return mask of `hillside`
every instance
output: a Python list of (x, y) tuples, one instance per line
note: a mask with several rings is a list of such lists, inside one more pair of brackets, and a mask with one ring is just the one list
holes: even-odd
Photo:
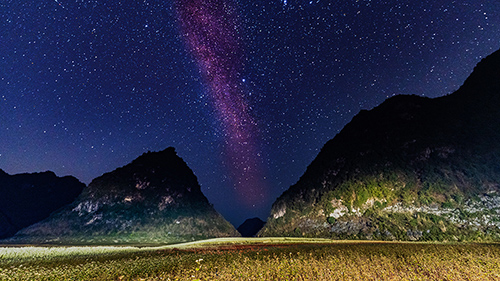
[(72, 202), (81, 192), (85, 185), (72, 176), (58, 177), (52, 172), (48, 172), (28, 174), (21, 174), (9, 175), (0, 169), (0, 239), (11, 236), (21, 229), (44, 219), (48, 217), (51, 213)]
[(10, 242), (17, 243), (42, 243), (87, 244), (170, 243), (215, 237), (239, 236), (235, 228), (217, 212), (202, 193), (196, 177), (183, 160), (178, 156), (173, 148), (168, 148), (162, 152), (147, 152), (127, 165), (94, 179), (78, 198), (69, 206), (54, 214), (46, 220), (20, 231)]
[(449, 95), (434, 99), (412, 96), (394, 96), (370, 111), (361, 111), (342, 131), (326, 144), (298, 182), (281, 195), (273, 205), (270, 217), (260, 236), (273, 236), (277, 235), (360, 239), (417, 240), (500, 240), (500, 50), (480, 62), (460, 89)]

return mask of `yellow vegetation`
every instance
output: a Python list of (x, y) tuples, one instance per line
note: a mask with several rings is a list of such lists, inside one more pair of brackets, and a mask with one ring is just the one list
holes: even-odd
[(122, 250), (101, 248), (92, 253), (90, 248), (78, 255), (68, 247), (68, 257), (61, 254), (65, 248), (57, 248), (51, 252), (46, 250), (51, 248), (39, 248), (46, 255), (45, 259), (31, 258), (24, 255), (14, 255), (16, 250), (23, 251), (22, 248), (10, 248), (8, 255), (6, 248), (0, 248), (0, 280), (500, 280), (500, 244), (468, 244), (355, 242), (345, 241), (338, 243), (319, 239), (315, 244), (312, 240), (289, 240), (273, 238), (265, 240), (220, 240), (195, 244), (173, 246), (158, 248), (123, 248)]

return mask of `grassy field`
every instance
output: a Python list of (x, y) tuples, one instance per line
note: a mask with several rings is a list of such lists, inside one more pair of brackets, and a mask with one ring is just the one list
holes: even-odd
[(0, 247), (0, 280), (500, 280), (500, 244), (462, 244), (335, 241), (319, 239), (263, 238), (250, 239), (235, 238), (233, 239), (215, 239), (190, 243), (157, 247)]

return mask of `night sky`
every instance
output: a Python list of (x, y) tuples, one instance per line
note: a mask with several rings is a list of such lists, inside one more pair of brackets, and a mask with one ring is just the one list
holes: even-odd
[(52, 170), (59, 176), (72, 175), (85, 182), (128, 163), (146, 151), (157, 151), (173, 146), (196, 174), (205, 195), (228, 220), (237, 226), (247, 218), (257, 216), (265, 220), (276, 197), (297, 181), (325, 143), (332, 138), (362, 109), (371, 109), (392, 95), (407, 94), (436, 97), (451, 93), (460, 86), (480, 59), (500, 48), (500, 1), (457, 1), (393, 1), (255, 0), (251, 1), (213, 0), (138, 1), (72, 0), (2, 0), (0, 6), (0, 168), (11, 174)]

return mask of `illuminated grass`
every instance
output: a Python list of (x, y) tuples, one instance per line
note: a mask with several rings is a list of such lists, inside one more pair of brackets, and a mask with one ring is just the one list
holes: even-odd
[(67, 259), (80, 257), (101, 256), (107, 256), (116, 254), (137, 253), (173, 249), (209, 248), (224, 245), (266, 244), (315, 243), (338, 243), (340, 242), (328, 239), (294, 238), (284, 238), (278, 237), (274, 238), (217, 238), (163, 246), (149, 247), (125, 246), (70, 246), (66, 247), (62, 246), (18, 246), (20, 247), (10, 246), (0, 247), (0, 264), (26, 262), (40, 260), (49, 260), (62, 258)]
[(237, 239), (225, 238), (151, 248), (119, 247), (26, 247), (0, 248), (0, 280), (194, 280), (500, 280), (500, 244), (468, 244), (363, 242), (281, 238)]

